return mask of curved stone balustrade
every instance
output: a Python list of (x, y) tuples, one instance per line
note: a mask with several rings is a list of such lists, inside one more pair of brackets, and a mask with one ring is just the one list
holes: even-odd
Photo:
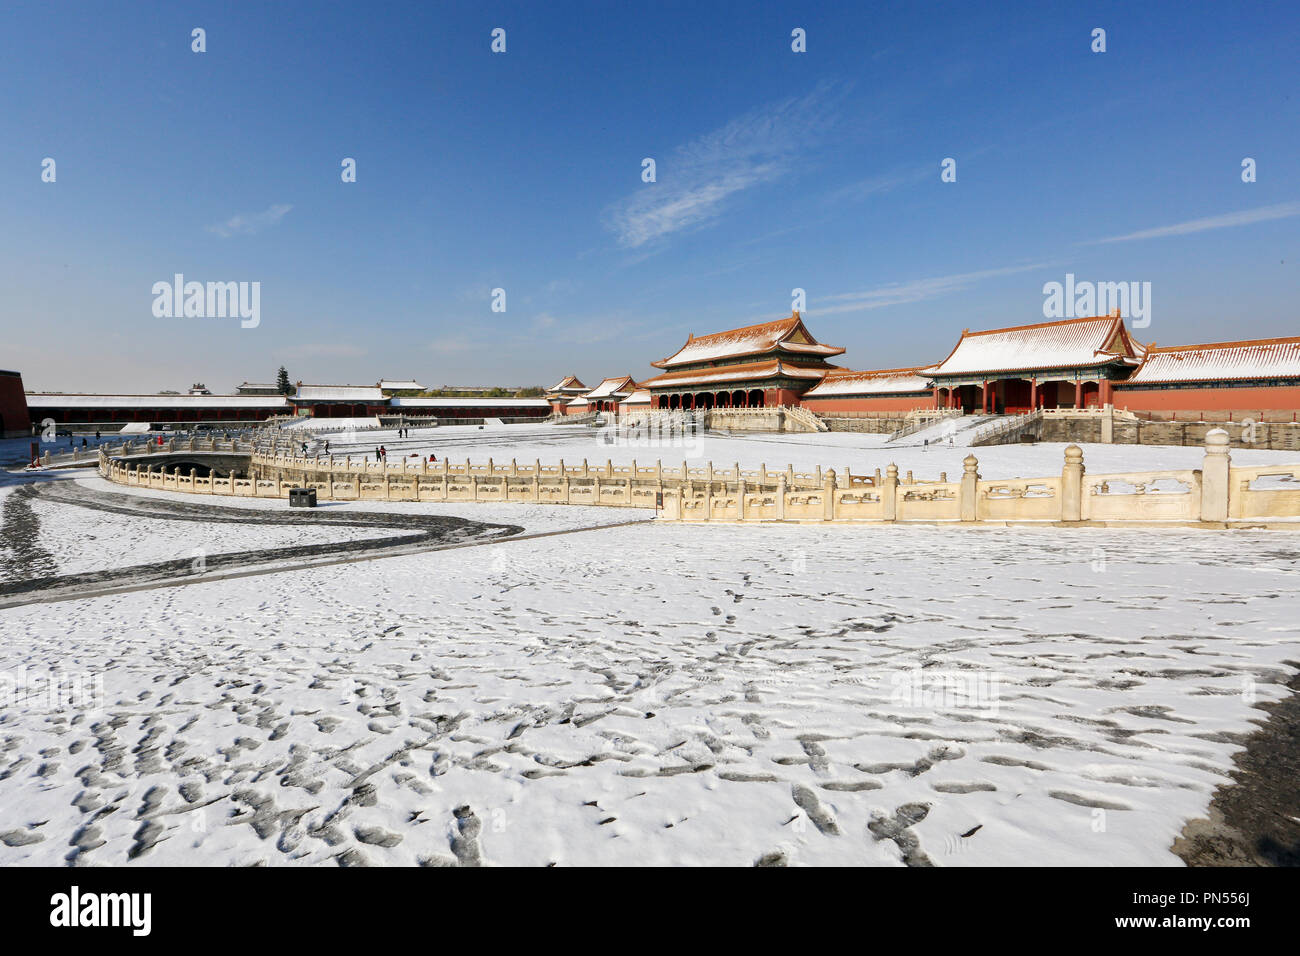
[[(1087, 476), (1080, 447), (1068, 446), (1060, 475), (1015, 480), (981, 480), (976, 457), (968, 455), (958, 481), (916, 481), (909, 472), (901, 480), (896, 465), (869, 476), (818, 468), (814, 471), (728, 468), (630, 464), (625, 466), (534, 462), (379, 462), (330, 457), (308, 458), (252, 451), (244, 477), (199, 477), (192, 467), (187, 476), (125, 457), (100, 456), (100, 475), (119, 484), (198, 494), (285, 498), (292, 488), (315, 488), (320, 499), (342, 501), (505, 502), (656, 509), (662, 520), (689, 522), (782, 522), (1124, 525), (1197, 524), (1247, 521), (1300, 529), (1300, 465), (1231, 469), (1226, 432), (1210, 434), (1202, 469)], [(1268, 477), (1267, 487), (1254, 487), (1260, 477)]]

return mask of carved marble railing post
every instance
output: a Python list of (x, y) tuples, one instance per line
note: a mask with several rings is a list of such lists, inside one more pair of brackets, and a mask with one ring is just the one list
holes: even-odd
[(887, 468), (881, 491), (881, 500), (884, 512), (883, 516), (885, 521), (893, 521), (897, 520), (898, 489), (899, 485), (898, 476), (898, 469), (896, 465), (891, 463)]
[(977, 470), (978, 461), (973, 454), (968, 454), (963, 463), (963, 472), (960, 491), (960, 521), (971, 522), (978, 520), (977, 485), (979, 478)]
[(782, 473), (777, 475), (776, 512), (776, 517), (778, 521), (785, 520), (787, 487), (787, 480), (786, 475)]
[(1072, 443), (1065, 449), (1064, 456), (1065, 460), (1062, 474), (1061, 497), (1061, 520), (1072, 522), (1081, 520), (1082, 506), (1082, 488), (1084, 469), (1082, 448)]
[(835, 517), (836, 477), (835, 469), (829, 469), (823, 478), (823, 497), (824, 509), (823, 520), (830, 521)]
[(1205, 441), (1205, 454), (1202, 469), (1200, 516), (1202, 521), (1226, 521), (1229, 515), (1229, 479), (1230, 469), (1229, 434), (1223, 429), (1216, 428), (1208, 432)]
[(738, 476), (737, 485), (737, 513), (739, 521), (744, 521), (746, 516), (745, 513), (745, 500), (747, 489), (745, 480), (739, 476), (739, 472), (737, 472)]

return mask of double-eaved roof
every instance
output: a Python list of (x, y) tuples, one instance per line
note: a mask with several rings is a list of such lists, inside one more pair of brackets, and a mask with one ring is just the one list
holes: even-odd
[(1300, 379), (1300, 337), (1279, 338), (1168, 347), (1150, 347), (1146, 352), (1143, 362), (1126, 381), (1125, 385), (1159, 384), (1176, 382), (1287, 379)]
[(1089, 367), (1117, 363), (1135, 366), (1145, 350), (1141, 345), (1131, 338), (1118, 312), (1108, 316), (1079, 318), (976, 332), (964, 330), (958, 343), (948, 357), (938, 364), (918, 371), (930, 377)]
[(822, 344), (816, 341), (806, 329), (797, 311), (787, 318), (697, 337), (693, 336), (673, 355), (650, 364), (655, 367), (668, 370), (693, 365), (747, 357), (758, 357), (777, 352), (817, 359), (844, 353), (844, 348)]
[(929, 392), (931, 388), (929, 378), (914, 367), (907, 368), (866, 371), (855, 371), (844, 369), (837, 369), (827, 373), (818, 384), (804, 394), (804, 398), (816, 398), (903, 394), (919, 394)]
[(664, 373), (642, 382), (642, 386), (654, 389), (664, 389), (702, 385), (723, 384), (775, 378), (809, 379), (818, 380), (827, 374), (827, 367), (812, 368), (794, 364), (778, 359), (770, 359), (752, 362), (697, 368), (681, 369)]

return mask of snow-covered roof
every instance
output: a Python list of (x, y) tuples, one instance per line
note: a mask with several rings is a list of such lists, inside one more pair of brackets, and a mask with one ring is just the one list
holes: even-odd
[(413, 380), (382, 380), (378, 387), (382, 390), (424, 390), (425, 386)]
[(825, 357), (843, 353), (845, 348), (819, 344), (805, 328), (798, 312), (794, 312), (789, 318), (696, 337), (692, 335), (681, 349), (670, 357), (651, 363), (654, 367), (668, 369), (684, 365), (738, 357), (755, 356), (779, 350), (808, 356)]
[(551, 393), (568, 391), (575, 392), (579, 391), (583, 392), (587, 391), (587, 387), (574, 375), (569, 375), (557, 383), (546, 390)]
[(900, 394), (925, 392), (930, 390), (930, 382), (926, 376), (917, 374), (917, 368), (864, 371), (853, 371), (840, 368), (829, 373), (815, 386), (803, 395), (807, 398), (849, 396), (876, 394)]
[(309, 401), (345, 401), (356, 402), (367, 401), (382, 402), (386, 398), (379, 387), (371, 386), (333, 385), (305, 385), (297, 387), (294, 399)]
[(827, 374), (827, 368), (811, 368), (795, 365), (776, 359), (692, 370), (670, 371), (640, 383), (645, 388), (659, 389), (783, 377), (807, 379), (820, 379)]
[(63, 393), (26, 393), (28, 407), (45, 408), (161, 408), (226, 407), (249, 408), (285, 408), (289, 404), (285, 396), (269, 395), (122, 395)]
[(588, 400), (584, 397), (578, 397), (568, 402), (566, 407), (576, 408), (588, 405)]
[(549, 407), (549, 403), (543, 398), (510, 398), (436, 397), (393, 397), (388, 402), (394, 408), (427, 407)]
[(917, 370), (920, 374), (936, 376), (1094, 366), (1120, 361), (1135, 365), (1142, 352), (1142, 347), (1131, 339), (1119, 314), (1107, 316), (1069, 319), (1016, 327), (972, 332), (965, 330), (951, 354), (937, 365)]
[(636, 388), (636, 383), (631, 376), (623, 376), (619, 377), (607, 378), (585, 395), (589, 399), (605, 398), (628, 392)]
[(626, 398), (622, 400), (621, 404), (625, 405), (640, 404), (650, 404), (651, 400), (651, 393), (646, 389), (639, 389), (629, 394)]
[(1291, 337), (1169, 347), (1149, 347), (1142, 363), (1124, 384), (1138, 384), (1189, 381), (1245, 380), (1278, 378), (1300, 378), (1300, 337)]

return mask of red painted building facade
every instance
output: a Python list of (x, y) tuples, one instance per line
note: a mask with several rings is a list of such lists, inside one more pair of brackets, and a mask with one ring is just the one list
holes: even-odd
[(7, 438), (23, 437), (31, 435), (31, 420), (21, 375), (18, 371), (0, 370), (0, 437)]
[(1133, 411), (1171, 412), (1188, 411), (1300, 411), (1300, 336), (1170, 347), (1149, 346), (1140, 365), (1126, 381), (1116, 384), (1114, 405)]

